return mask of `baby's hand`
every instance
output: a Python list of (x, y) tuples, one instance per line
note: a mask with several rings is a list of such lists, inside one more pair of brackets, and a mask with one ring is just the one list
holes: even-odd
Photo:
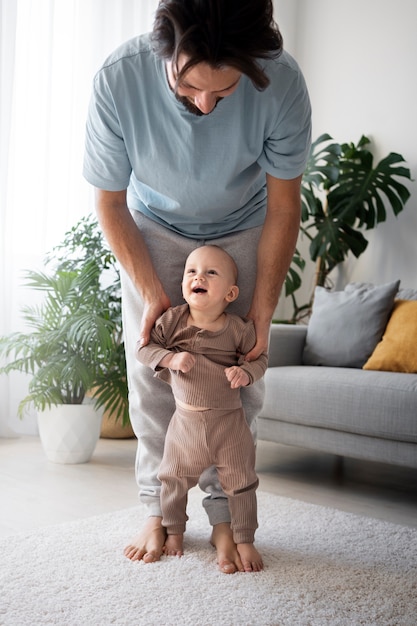
[(234, 389), (245, 386), (249, 385), (250, 381), (249, 375), (239, 366), (232, 366), (224, 370), (226, 375), (227, 379), (230, 383), (231, 388)]
[(182, 371), (180, 372), (186, 373), (191, 370), (195, 363), (195, 357), (191, 353), (185, 352), (176, 353), (172, 354), (168, 367), (173, 370)]

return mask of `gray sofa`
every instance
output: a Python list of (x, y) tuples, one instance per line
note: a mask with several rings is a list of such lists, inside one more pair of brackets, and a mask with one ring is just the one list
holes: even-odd
[(303, 356), (308, 327), (282, 324), (272, 324), (269, 364), (265, 377), (266, 391), (264, 406), (258, 420), (258, 439), (312, 449), (342, 456), (371, 460), (417, 468), (417, 374), (366, 370), (359, 367), (340, 367), (303, 364)]

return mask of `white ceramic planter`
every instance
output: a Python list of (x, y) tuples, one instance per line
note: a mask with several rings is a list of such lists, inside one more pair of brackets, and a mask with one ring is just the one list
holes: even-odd
[(53, 406), (38, 413), (38, 423), (40, 439), (47, 459), (55, 463), (72, 464), (88, 462), (91, 458), (98, 440), (100, 433), (103, 411), (95, 409), (91, 403), (81, 405), (65, 405)]

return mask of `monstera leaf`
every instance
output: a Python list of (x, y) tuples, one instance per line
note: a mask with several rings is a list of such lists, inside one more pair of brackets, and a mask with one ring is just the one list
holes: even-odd
[(297, 249), (294, 253), (290, 267), (288, 270), (287, 275), (285, 281), (285, 296), (291, 296), (301, 285), (301, 277), (294, 265), (302, 271), (305, 266), (305, 261)]
[(398, 178), (411, 178), (409, 169), (399, 164), (405, 163), (402, 155), (391, 153), (374, 167), (374, 157), (366, 147), (371, 142), (363, 135), (356, 146), (354, 143), (336, 144), (329, 135), (321, 135), (313, 145), (302, 186), (302, 229), (311, 241), (310, 248), (310, 256), (313, 261), (322, 260), (327, 274), (339, 263), (343, 262), (351, 251), (358, 258), (367, 247), (367, 241), (360, 229), (370, 230), (386, 219), (388, 206), (397, 216), (402, 210), (410, 195), (409, 190)]
[(367, 229), (373, 229), (377, 224), (386, 220), (386, 205), (391, 207), (396, 216), (401, 212), (410, 195), (409, 190), (396, 179), (402, 177), (410, 178), (410, 173), (408, 169), (399, 165), (404, 161), (402, 155), (391, 153), (374, 167), (373, 162), (373, 155), (363, 147), (370, 142), (366, 137), (362, 137), (357, 147), (352, 144), (343, 144), (340, 162), (340, 174), (336, 185), (330, 189), (327, 196), (328, 208), (330, 214), (352, 225), (356, 224), (358, 228), (363, 226)]

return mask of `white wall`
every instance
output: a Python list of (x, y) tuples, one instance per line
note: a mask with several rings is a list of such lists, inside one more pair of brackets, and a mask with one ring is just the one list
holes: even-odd
[[(326, 131), (340, 142), (358, 140), (363, 133), (372, 141), (371, 148), (377, 161), (391, 152), (401, 153), (407, 162), (413, 178), (417, 178), (417, 74), (416, 70), (417, 50), (416, 26), (417, 22), (417, 3), (413, 0), (402, 0), (396, 3), (391, 0), (351, 0), (347, 2), (330, 0), (275, 0), (275, 18), (283, 31), (285, 46), (297, 59), (308, 83), (313, 109), (313, 139)], [(412, 194), (403, 212), (396, 218), (390, 214), (387, 221), (365, 235), (369, 241), (368, 248), (359, 259), (349, 259), (342, 271), (336, 271), (333, 277), (337, 287), (341, 288), (350, 281), (386, 282), (400, 278), (404, 287), (417, 287), (417, 182), (408, 185)], [(302, 288), (307, 297), (312, 272), (310, 267)], [(288, 303), (282, 303), (278, 309), (282, 317), (292, 309)], [(308, 299), (300, 297), (300, 303)]]

